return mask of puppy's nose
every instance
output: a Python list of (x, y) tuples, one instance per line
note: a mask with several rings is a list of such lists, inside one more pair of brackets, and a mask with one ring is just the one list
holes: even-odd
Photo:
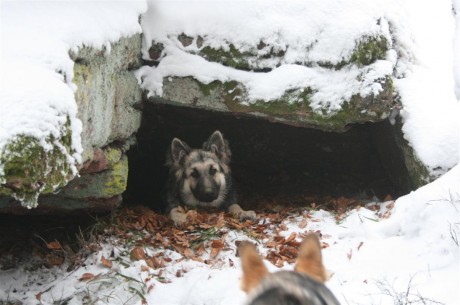
[(205, 188), (204, 193), (207, 195), (213, 195), (214, 193), (214, 192), (213, 188), (209, 187), (207, 188)]

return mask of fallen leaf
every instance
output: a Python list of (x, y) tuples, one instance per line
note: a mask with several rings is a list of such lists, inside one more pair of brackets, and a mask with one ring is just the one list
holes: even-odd
[(87, 281), (92, 279), (95, 278), (95, 275), (91, 273), (84, 273), (79, 279), (79, 281)]
[(149, 285), (147, 289), (147, 293), (148, 293), (154, 288), (154, 284), (150, 285)]
[(36, 294), (35, 297), (38, 301), (41, 301), (42, 292), (40, 292)]
[(211, 243), (211, 249), (210, 258), (214, 259), (220, 252), (224, 246), (224, 244), (222, 240), (213, 240)]
[(286, 239), (284, 243), (287, 243), (291, 241), (295, 240), (296, 236), (297, 238), (297, 233), (293, 232), (292, 232), (288, 238)]
[(389, 194), (385, 196), (387, 197), (384, 198), (384, 202), (391, 201), (392, 200), (392, 196)]
[(48, 262), (51, 266), (60, 266), (64, 263), (65, 259), (64, 257), (60, 255), (56, 255), (56, 252), (52, 252), (46, 256), (46, 258)]
[(391, 202), (387, 205), (386, 206), (387, 209), (392, 209), (394, 207), (394, 203), (396, 202), (393, 201)]
[(62, 247), (58, 241), (53, 241), (49, 243), (47, 243), (47, 248), (53, 250), (58, 250), (62, 249)]
[(146, 272), (150, 271), (150, 268), (149, 267), (145, 265), (141, 265), (141, 272)]
[(101, 258), (101, 261), (102, 265), (106, 266), (104, 267), (112, 268), (113, 264), (112, 261), (107, 260), (103, 255)]
[(304, 229), (307, 225), (308, 224), (308, 220), (309, 219), (305, 218), (299, 223), (298, 227), (301, 229)]
[(191, 249), (187, 248), (183, 251), (183, 255), (188, 258), (194, 258), (195, 256), (195, 255)]
[(146, 257), (145, 251), (144, 251), (143, 247), (139, 246), (137, 246), (130, 252), (130, 256), (131, 260), (138, 260), (145, 259)]
[(146, 258), (145, 261), (149, 267), (154, 268), (152, 269), (157, 269), (165, 266), (164, 265), (162, 262), (162, 261), (155, 257), (150, 257), (152, 258)]

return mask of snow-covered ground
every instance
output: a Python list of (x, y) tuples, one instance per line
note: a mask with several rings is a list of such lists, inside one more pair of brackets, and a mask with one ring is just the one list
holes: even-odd
[[(20, 301), (24, 304), (51, 304), (65, 301), (70, 304), (243, 304), (246, 296), (239, 288), (241, 273), (239, 259), (236, 255), (236, 240), (256, 241), (261, 254), (276, 253), (275, 259), (265, 262), (270, 271), (280, 270), (272, 262), (278, 265), (277, 254), (286, 255), (282, 247), (295, 240), (300, 241), (303, 233), (311, 231), (322, 232), (324, 262), (331, 276), (327, 284), (342, 304), (437, 304), (456, 305), (460, 299), (460, 183), (460, 166), (456, 167), (434, 182), (393, 202), (369, 203), (364, 207), (354, 209), (342, 216), (318, 209), (297, 210), (278, 223), (265, 213), (249, 230), (236, 227), (217, 225), (209, 241), (202, 241), (206, 248), (191, 250), (193, 243), (188, 243), (196, 238), (197, 229), (175, 230), (170, 224), (166, 226), (150, 212), (144, 210), (138, 218), (127, 216), (128, 222), (117, 224), (132, 225), (131, 229), (103, 243), (103, 250), (91, 255), (82, 266), (71, 272), (64, 272), (66, 266), (35, 270), (21, 268), (0, 272), (0, 300)], [(282, 269), (292, 269), (293, 265), (285, 263)], [(197, 225), (204, 231), (215, 228)]]
[[(403, 298), (409, 287), (412, 300), (423, 297), (428, 305), (429, 299), (449, 305), (460, 304), (460, 169), (458, 165), (460, 146), (459, 66), (460, 14), (453, 14), (452, 5), (458, 11), (459, 1), (370, 1), (366, 0), (330, 1), (329, 5), (338, 9), (331, 13), (322, 1), (295, 1), (288, 5), (266, 0), (262, 10), (255, 9), (257, 1), (214, 2), (217, 9), (207, 1), (185, 1), (154, 1), (145, 24), (164, 21), (164, 31), (156, 34), (166, 35), (167, 31), (186, 30), (191, 34), (200, 33), (201, 27), (216, 30), (214, 34), (251, 41), (253, 32), (240, 30), (249, 14), (248, 24), (270, 36), (274, 26), (288, 22), (285, 29), (277, 29), (275, 40), (292, 45), (292, 27), (308, 32), (304, 25), (296, 24), (296, 16), (324, 17), (331, 22), (342, 21), (366, 30), (366, 16), (383, 15), (392, 27), (395, 40), (387, 62), (395, 66), (397, 77), (395, 87), (403, 101), (404, 136), (414, 148), (419, 158), (437, 175), (451, 170), (432, 183), (397, 200), (390, 214), (380, 218), (375, 212), (364, 208), (352, 211), (338, 223), (333, 214), (321, 210), (311, 212), (306, 227), (302, 227), (303, 215), (285, 220), (285, 235), (310, 230), (320, 230), (328, 247), (324, 249), (324, 261), (332, 276), (327, 284), (343, 304), (397, 304), (395, 298)], [(145, 9), (145, 2), (79, 2), (1, 1), (1, 30), (2, 38), (0, 104), (0, 151), (7, 140), (20, 133), (30, 134), (42, 139), (57, 132), (67, 116), (71, 119), (76, 155), (71, 157), (78, 161), (81, 151), (80, 138), (81, 124), (76, 117), (77, 112), (72, 81), (73, 64), (68, 55), (68, 50), (85, 44), (100, 47), (123, 36), (141, 31), (136, 16)], [(142, 260), (131, 262), (121, 246), (105, 243), (104, 250), (89, 257), (84, 266), (68, 274), (62, 266), (51, 269), (0, 271), (0, 301), (21, 300), (22, 304), (51, 304), (55, 301), (69, 299), (68, 304), (168, 304), (243, 304), (245, 296), (239, 289), (239, 261), (234, 252), (234, 240), (250, 238), (243, 233), (230, 231), (225, 240), (228, 248), (219, 253), (222, 263), (213, 265), (182, 258), (175, 251), (166, 254), (177, 263), (158, 269), (145, 268)], [(350, 51), (346, 44), (349, 32), (337, 32), (331, 41), (343, 42), (341, 51), (325, 44), (314, 56), (336, 60), (341, 53)], [(183, 54), (178, 45), (170, 45), (171, 60), (164, 59), (164, 65), (171, 64), (167, 76), (181, 73), (184, 60), (199, 60)], [(203, 73), (213, 72), (208, 82), (217, 77), (229, 78), (241, 72), (198, 61)], [(101, 262), (102, 255), (114, 262), (111, 268)], [(152, 29), (143, 28), (147, 38), (153, 36)], [(346, 18), (340, 13), (350, 8), (350, 15)], [(193, 76), (205, 78), (198, 68)], [(283, 69), (292, 69), (292, 62), (287, 64)], [(270, 270), (278, 269), (267, 261)], [(324, 25), (325, 20), (316, 20), (317, 24)], [(217, 23), (211, 27), (206, 21)], [(179, 53), (179, 61), (172, 60)], [(261, 253), (269, 250), (261, 246)], [(314, 14), (316, 8), (323, 14)]]

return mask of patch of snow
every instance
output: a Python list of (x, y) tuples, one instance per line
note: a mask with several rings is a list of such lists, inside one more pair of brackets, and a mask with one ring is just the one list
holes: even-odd
[[(397, 45), (407, 50), (399, 50), (401, 55), (397, 68), (398, 76), (394, 83), (397, 91), (400, 95), (404, 107), (401, 113), (404, 124), (403, 129), (404, 135), (414, 149), (418, 157), (431, 171), (433, 175), (438, 176), (454, 166), (458, 163), (460, 124), (460, 106), (455, 95), (455, 75), (459, 75), (459, 67), (455, 64), (460, 58), (460, 52), (454, 53), (454, 36), (460, 34), (456, 29), (456, 25), (452, 10), (452, 5), (450, 1), (442, 2), (405, 0), (401, 2), (401, 9), (404, 13), (404, 24), (401, 20), (395, 26), (395, 35), (398, 40)], [(432, 23), (425, 21), (428, 13), (436, 22)]]

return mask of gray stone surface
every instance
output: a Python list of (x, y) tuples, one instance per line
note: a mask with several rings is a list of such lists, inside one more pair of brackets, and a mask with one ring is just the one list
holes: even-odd
[(84, 150), (83, 161), (89, 159), (93, 148), (101, 148), (116, 140), (118, 141), (128, 139), (140, 126), (141, 112), (133, 108), (133, 104), (138, 103), (141, 99), (141, 91), (131, 70), (140, 66), (141, 36), (138, 34), (128, 38), (122, 38), (119, 42), (112, 44), (110, 50), (100, 50), (84, 47), (77, 53), (70, 53), (75, 63), (73, 80), (77, 85), (76, 99), (78, 107), (78, 116), (83, 123), (82, 142)]

